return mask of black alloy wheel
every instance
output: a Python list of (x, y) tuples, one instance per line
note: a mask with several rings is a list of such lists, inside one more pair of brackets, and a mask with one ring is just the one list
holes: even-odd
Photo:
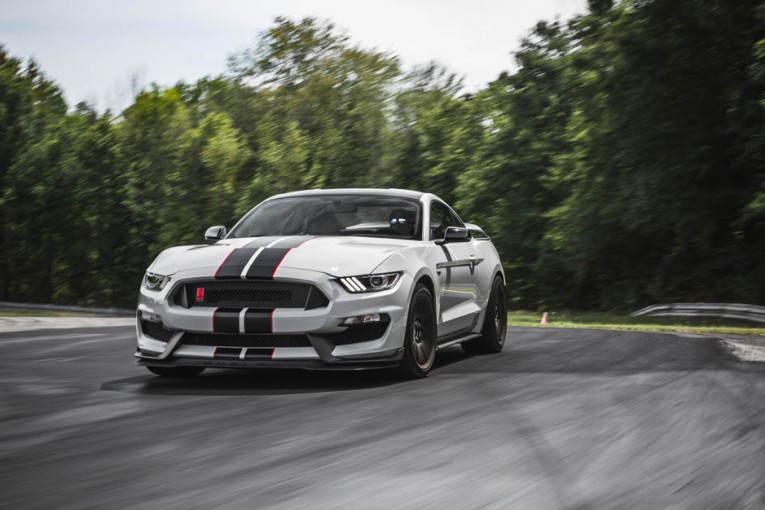
[(497, 275), (493, 281), (492, 288), (488, 303), (481, 337), (462, 343), (463, 350), (468, 353), (472, 354), (493, 353), (501, 352), (505, 343), (507, 332), (507, 314), (506, 295), (504, 283), (500, 275)]
[(400, 369), (406, 377), (415, 378), (424, 377), (430, 370), (434, 363), (436, 352), (436, 322), (432, 296), (427, 287), (422, 284), (417, 284), (410, 303), (404, 347), (404, 358)]

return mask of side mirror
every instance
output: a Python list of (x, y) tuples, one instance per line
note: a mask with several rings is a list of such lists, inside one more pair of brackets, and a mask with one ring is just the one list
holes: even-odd
[(205, 233), (205, 240), (210, 241), (217, 241), (224, 238), (227, 232), (225, 226), (212, 226), (207, 229)]
[(465, 242), (469, 240), (469, 236), (467, 228), (461, 227), (451, 226), (446, 229), (443, 240), (436, 241), (437, 244), (444, 244), (454, 242)]

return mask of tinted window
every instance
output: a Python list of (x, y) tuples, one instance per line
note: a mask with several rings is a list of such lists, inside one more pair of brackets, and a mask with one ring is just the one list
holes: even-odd
[(421, 237), (421, 207), (418, 201), (410, 199), (370, 195), (313, 195), (315, 196), (287, 197), (266, 201), (251, 211), (233, 231), (229, 237), (273, 236), (278, 235), (359, 236), (386, 237), (408, 239)]
[(435, 201), (431, 203), (430, 224), (430, 240), (443, 239), (447, 227), (454, 226), (464, 227), (463, 222), (443, 203)]

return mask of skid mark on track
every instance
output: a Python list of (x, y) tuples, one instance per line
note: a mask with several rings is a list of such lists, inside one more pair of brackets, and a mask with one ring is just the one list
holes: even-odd
[[(507, 395), (505, 391), (500, 392), (496, 390), (496, 386), (481, 379), (479, 393), (486, 398), (487, 404), (505, 417), (507, 444), (511, 445), (518, 437), (525, 444), (533, 455), (546, 481), (546, 488), (551, 491), (556, 502), (556, 508), (575, 510), (588, 510), (588, 506), (582, 503), (584, 497), (575, 491), (575, 484), (571, 482), (576, 479), (576, 474), (571, 469), (567, 468), (565, 459), (556, 453), (555, 449), (544, 437), (543, 431), (517, 407), (508, 410), (503, 404), (503, 398)], [(509, 460), (514, 457), (510, 451)]]

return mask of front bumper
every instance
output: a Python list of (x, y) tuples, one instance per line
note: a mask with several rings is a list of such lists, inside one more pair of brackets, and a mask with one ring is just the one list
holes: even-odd
[[(408, 300), (412, 279), (404, 273), (393, 289), (376, 293), (350, 294), (331, 276), (321, 273), (284, 267), (280, 269), (279, 282), (309, 283), (319, 288), (329, 300), (328, 306), (314, 309), (276, 308), (270, 314), (270, 332), (262, 335), (221, 334), (214, 331), (216, 309), (209, 307), (184, 307), (176, 305), (171, 298), (179, 287), (186, 283), (210, 280), (210, 268), (176, 273), (167, 287), (159, 292), (141, 288), (136, 321), (137, 347), (136, 357), (139, 364), (158, 366), (187, 366), (256, 368), (273, 367), (319, 369), (342, 369), (379, 368), (398, 364), (402, 358)], [(384, 333), (369, 340), (369, 335), (360, 335), (359, 341), (355, 341), (353, 330), (340, 325), (344, 318), (377, 313), (388, 320)], [(164, 328), (164, 334), (146, 334), (146, 320)], [(301, 340), (285, 342), (285, 338)]]

